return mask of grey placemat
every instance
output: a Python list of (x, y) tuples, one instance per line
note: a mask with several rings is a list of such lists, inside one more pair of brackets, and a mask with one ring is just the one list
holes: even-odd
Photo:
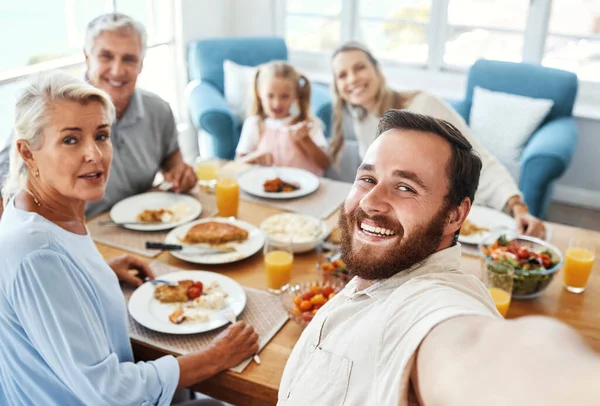
[[(151, 258), (155, 257), (162, 252), (159, 250), (149, 250), (145, 248), (146, 241), (163, 241), (170, 230), (149, 232), (132, 230), (116, 226), (102, 226), (98, 223), (102, 221), (110, 220), (110, 213), (105, 213), (88, 222), (87, 226), (93, 240), (96, 242)], [(202, 205), (202, 212), (200, 218), (206, 218), (215, 216), (218, 212), (216, 208), (216, 201), (214, 196), (203, 193), (196, 187), (189, 194), (199, 200)]]
[[(265, 291), (245, 287), (247, 298), (246, 307), (237, 319), (242, 320), (248, 324), (252, 325), (259, 336), (259, 352), (267, 344), (288, 320), (288, 315), (280, 303), (280, 298)], [(225, 327), (220, 328), (209, 332), (189, 335), (176, 335), (160, 333), (146, 328), (138, 323), (129, 315), (129, 330), (130, 338), (170, 352), (183, 355), (201, 350), (209, 344)], [(157, 261), (153, 261), (150, 265), (156, 277), (171, 272), (182, 270)], [(230, 370), (241, 373), (253, 359), (249, 358)], [(133, 291), (132, 288), (124, 288), (123, 292), (127, 302)]]
[(353, 184), (333, 180), (325, 178), (320, 178), (320, 185), (316, 192), (310, 195), (294, 199), (285, 200), (265, 199), (256, 197), (243, 192), (240, 193), (241, 198), (245, 200), (280, 209), (281, 210), (311, 215), (321, 219), (326, 219), (337, 210), (347, 197)]

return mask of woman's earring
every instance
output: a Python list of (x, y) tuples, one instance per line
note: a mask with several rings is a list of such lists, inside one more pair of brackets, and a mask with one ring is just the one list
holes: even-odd
[(39, 169), (36, 169), (35, 176), (38, 177), (39, 177), (40, 171), (39, 173)]

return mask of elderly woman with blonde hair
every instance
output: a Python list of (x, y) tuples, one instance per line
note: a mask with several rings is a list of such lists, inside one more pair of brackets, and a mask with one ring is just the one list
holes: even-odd
[[(481, 158), (483, 165), (475, 202), (500, 210), (506, 209), (515, 219), (519, 232), (540, 237), (545, 236), (545, 225), (529, 213), (527, 205), (523, 202), (517, 185), (507, 170), (472, 135), (466, 123), (452, 107), (437, 97), (424, 91), (394, 91), (388, 87), (379, 63), (369, 50), (360, 43), (350, 42), (339, 47), (333, 54), (332, 65), (334, 78), (333, 133), (330, 145), (330, 153), (333, 161), (339, 163), (341, 155), (353, 153), (350, 149), (345, 147), (346, 141), (352, 141), (358, 144), (358, 156), (347, 156), (346, 160), (355, 162), (352, 168), (345, 168), (344, 172), (353, 176), (369, 145), (374, 141), (380, 117), (389, 109), (403, 109), (445, 120), (455, 126), (470, 142)], [(332, 173), (334, 177), (343, 177), (341, 173)]]
[(106, 263), (93, 243), (84, 223), (86, 202), (102, 198), (111, 163), (112, 153), (110, 127), (115, 117), (115, 109), (107, 94), (82, 81), (58, 72), (39, 78), (29, 85), (16, 104), (15, 117), (15, 140), (12, 146), (9, 176), (2, 191), (6, 210), (0, 221), (0, 387), (0, 404), (55, 405), (105, 405), (170, 404), (175, 389), (191, 385), (233, 366), (257, 351), (257, 335), (250, 326), (240, 323), (230, 326), (203, 351), (179, 357), (166, 356), (155, 361), (134, 363), (128, 333), (126, 307), (118, 280), (139, 285), (141, 280), (129, 274), (129, 268), (137, 268), (143, 276), (153, 277), (147, 264), (131, 256), (122, 256)]

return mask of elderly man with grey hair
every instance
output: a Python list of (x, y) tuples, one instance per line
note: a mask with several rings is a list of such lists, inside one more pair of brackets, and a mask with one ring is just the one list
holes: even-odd
[[(171, 109), (167, 103), (155, 94), (136, 88), (137, 79), (142, 69), (146, 46), (146, 31), (140, 23), (125, 15), (117, 13), (111, 13), (97, 17), (88, 24), (85, 42), (86, 79), (91, 84), (109, 94), (116, 108), (116, 120), (111, 129), (114, 152), (111, 172), (104, 197), (99, 201), (87, 203), (86, 215), (91, 216), (99, 214), (109, 209), (117, 202), (125, 198), (145, 191), (150, 188), (157, 173), (162, 172), (166, 180), (173, 183), (173, 192), (184, 192), (192, 188), (197, 181), (193, 169), (184, 161), (178, 145), (176, 124)], [(0, 153), (0, 187), (3, 186), (9, 167), (9, 150), (14, 137), (12, 135)]]

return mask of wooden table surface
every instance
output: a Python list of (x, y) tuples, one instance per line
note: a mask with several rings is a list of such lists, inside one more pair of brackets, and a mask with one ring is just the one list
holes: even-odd
[[(236, 405), (265, 405), (276, 404), (279, 384), (285, 364), (294, 345), (302, 332), (302, 327), (290, 320), (260, 353), (262, 364), (251, 363), (241, 374), (228, 371), (220, 374), (192, 388), (214, 397)], [(562, 277), (559, 273), (541, 297), (532, 300), (512, 301), (507, 319), (529, 315), (543, 315), (557, 318), (568, 324), (580, 332), (594, 349), (600, 352), (600, 261), (596, 260), (587, 289), (584, 294), (573, 294), (562, 288)], [(222, 273), (234, 279), (244, 286), (266, 289), (266, 282), (261, 254), (233, 264), (215, 266), (190, 264), (175, 258), (167, 253), (162, 253), (156, 260), (184, 269), (200, 269)], [(553, 229), (552, 242), (564, 253), (568, 246), (569, 238), (576, 233), (584, 235), (595, 242), (596, 252), (600, 254), (600, 233), (583, 230), (556, 224), (550, 224)], [(319, 255), (313, 252), (295, 256), (292, 275), (293, 280), (309, 280), (318, 278), (315, 266)], [(241, 200), (238, 218), (258, 226), (266, 218), (281, 211)], [(137, 360), (147, 360), (159, 358), (169, 352), (133, 341), (134, 352)], [(481, 265), (478, 257), (462, 256), (463, 271), (481, 275)], [(98, 243), (99, 250), (107, 260), (125, 252)], [(335, 225), (338, 215), (334, 214), (326, 222), (331, 226)]]

